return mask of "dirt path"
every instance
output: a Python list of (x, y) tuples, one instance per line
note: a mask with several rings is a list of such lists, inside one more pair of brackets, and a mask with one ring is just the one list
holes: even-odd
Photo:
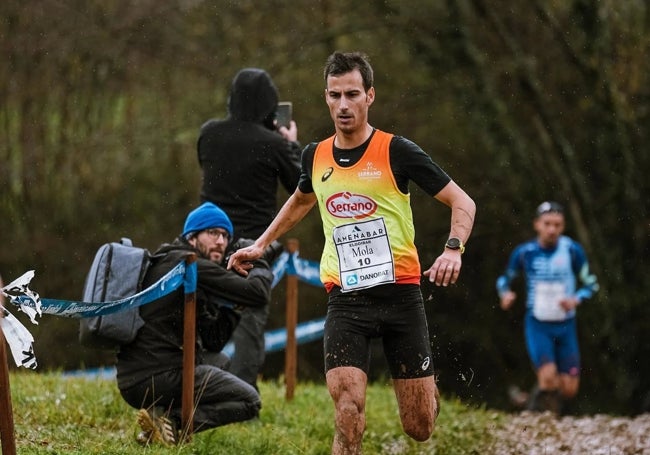
[(631, 418), (598, 415), (586, 417), (566, 417), (556, 418), (549, 413), (542, 414), (526, 412), (519, 414), (513, 414), (512, 419), (503, 427), (497, 430), (495, 436), (496, 441), (492, 454), (550, 455), (554, 454), (567, 455), (650, 455), (650, 413)]

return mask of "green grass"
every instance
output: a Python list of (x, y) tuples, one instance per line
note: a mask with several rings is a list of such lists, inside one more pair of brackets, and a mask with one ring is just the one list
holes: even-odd
[[(17, 452), (23, 454), (234, 454), (242, 455), (261, 454), (329, 454), (333, 431), (333, 407), (325, 384), (298, 383), (293, 400), (286, 402), (283, 382), (261, 382), (259, 386), (263, 401), (263, 408), (259, 420), (226, 426), (193, 435), (191, 442), (177, 447), (167, 448), (156, 445), (143, 448), (134, 441), (138, 428), (135, 422), (136, 410), (129, 407), (121, 398), (114, 381), (65, 377), (56, 373), (21, 372), (10, 374)], [(425, 443), (417, 443), (406, 436), (401, 429), (392, 387), (382, 384), (373, 384), (368, 387), (367, 426), (363, 444), (365, 454), (480, 454), (489, 452), (491, 431), (503, 420), (504, 414), (483, 409), (471, 408), (456, 399), (443, 397), (441, 411), (433, 437)]]

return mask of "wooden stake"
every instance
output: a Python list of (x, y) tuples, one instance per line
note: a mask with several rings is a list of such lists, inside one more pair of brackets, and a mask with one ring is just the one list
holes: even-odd
[[(2, 451), (2, 455), (16, 455), (16, 450), (14, 424), (11, 399), (9, 375), (7, 361), (6, 343), (3, 331), (0, 328), (0, 435)], [(4, 295), (0, 294), (0, 318), (4, 318), (4, 308), (5, 300)], [(0, 276), (0, 288), (4, 286)]]
[[(184, 317), (183, 350), (182, 409), (181, 408), (182, 433), (186, 442), (190, 441), (193, 430), (194, 396), (195, 353), (196, 334), (196, 291), (185, 294)], [(193, 254), (186, 258), (186, 266), (188, 267), (196, 261), (196, 256)]]
[[(296, 330), (298, 315), (298, 279), (297, 274), (293, 273), (287, 275), (286, 302), (286, 331), (285, 366), (285, 399), (288, 401), (293, 400), (296, 383), (297, 367), (297, 349)], [(287, 249), (289, 254), (293, 254), (299, 250), (299, 243), (297, 239), (289, 239), (287, 243)]]

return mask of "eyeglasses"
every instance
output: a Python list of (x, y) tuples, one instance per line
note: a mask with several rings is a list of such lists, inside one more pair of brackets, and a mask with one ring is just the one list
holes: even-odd
[(223, 237), (223, 239), (227, 242), (229, 239), (229, 234), (226, 230), (219, 228), (209, 228), (211, 229), (207, 229), (203, 230), (208, 236), (214, 239), (218, 239), (219, 237)]

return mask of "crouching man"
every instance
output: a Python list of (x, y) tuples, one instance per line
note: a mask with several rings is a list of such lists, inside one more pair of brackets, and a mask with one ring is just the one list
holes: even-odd
[[(261, 399), (255, 388), (225, 370), (227, 355), (216, 356), (227, 342), (239, 320), (237, 306), (262, 306), (268, 304), (273, 276), (269, 266), (279, 248), (271, 251), (255, 265), (246, 278), (226, 269), (222, 264), (233, 233), (232, 223), (224, 211), (213, 203), (204, 203), (187, 216), (182, 234), (171, 243), (161, 245), (154, 255), (153, 261), (145, 276), (143, 286), (148, 287), (166, 274), (190, 253), (197, 255), (197, 286), (196, 351), (193, 428), (196, 432), (257, 417), (261, 407)], [(137, 437), (139, 443), (161, 442), (165, 444), (178, 443), (181, 419), (182, 389), (184, 292), (182, 287), (172, 293), (140, 308), (140, 313), (145, 322), (132, 343), (121, 347), (117, 357), (117, 382), (121, 395), (130, 406), (139, 409), (137, 419), (142, 430)]]

